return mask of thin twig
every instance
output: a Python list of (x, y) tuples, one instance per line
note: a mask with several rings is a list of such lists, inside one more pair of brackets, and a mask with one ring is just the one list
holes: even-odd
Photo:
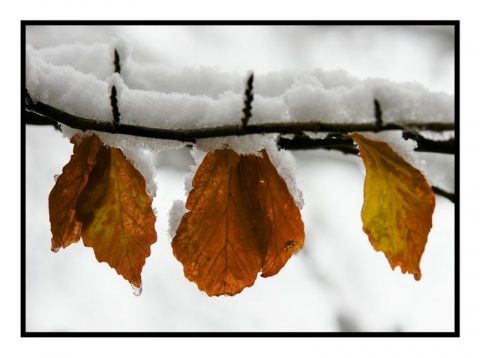
[(253, 93), (253, 83), (254, 75), (255, 74), (251, 73), (248, 79), (246, 84), (247, 84), (244, 95), (244, 107), (242, 111), (245, 114), (242, 118), (242, 130), (244, 130), (245, 131), (249, 120), (251, 116), (252, 104), (254, 98)]
[(439, 141), (428, 139), (417, 133), (409, 131), (403, 131), (403, 138), (408, 139), (414, 139), (417, 143), (416, 151), (423, 152), (437, 153), (446, 154), (456, 154), (456, 142), (454, 138), (452, 138), (445, 140), (439, 140)]
[(379, 101), (376, 99), (374, 99), (375, 118), (376, 120), (377, 132), (379, 129), (380, 131), (383, 126), (383, 119), (382, 110)]
[[(278, 142), (279, 147), (290, 150), (321, 149), (332, 149), (339, 150), (347, 154), (357, 154), (358, 150), (351, 140), (347, 139), (342, 139), (337, 136), (327, 136), (326, 138), (318, 139), (313, 139), (302, 133), (291, 138), (280, 136), (277, 142)], [(455, 155), (456, 151), (455, 139), (453, 138), (443, 141), (428, 140), (420, 136), (413, 137), (408, 134), (412, 132), (403, 132), (403, 137), (406, 139), (411, 138), (417, 140), (417, 147), (413, 150), (420, 152), (425, 152), (442, 154)]]
[(120, 114), (118, 106), (117, 94), (116, 87), (112, 86), (110, 99), (110, 103), (112, 108), (113, 122), (115, 130), (117, 130), (116, 129), (120, 123)]
[(339, 137), (340, 136), (327, 136), (326, 138), (318, 139), (314, 139), (304, 134), (299, 134), (290, 139), (280, 135), (277, 142), (279, 148), (290, 150), (320, 149), (329, 150), (334, 150), (342, 152), (345, 154), (358, 154), (359, 152), (357, 147), (354, 143), (352, 139)]
[(432, 186), (432, 189), (435, 194), (442, 196), (449, 200), (453, 203), (455, 204), (456, 202), (456, 197), (454, 193), (450, 193), (442, 189), (435, 186)]
[(119, 55), (116, 49), (115, 48), (114, 55), (114, 72), (120, 74), (121, 70), (120, 59)]
[[(120, 123), (120, 114), (118, 106), (117, 93), (116, 87), (113, 85), (111, 89), (110, 103), (112, 108), (113, 122), (114, 128), (116, 131), (116, 129)], [(120, 57), (116, 48), (114, 51), (114, 72), (119, 74), (120, 75), (121, 70), (120, 61)]]

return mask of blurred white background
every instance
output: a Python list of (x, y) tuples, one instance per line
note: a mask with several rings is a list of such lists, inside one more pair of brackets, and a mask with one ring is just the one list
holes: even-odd
[[(421, 265), (423, 276), (419, 283), (410, 275), (402, 275), (399, 270), (392, 271), (383, 254), (374, 251), (362, 229), (360, 217), (363, 195), (363, 175), (359, 158), (326, 151), (296, 151), (298, 185), (304, 194), (305, 204), (302, 214), (306, 230), (306, 247), (289, 261), (279, 274), (267, 279), (258, 278), (254, 286), (233, 297), (209, 298), (183, 276), (182, 266), (173, 256), (167, 235), (169, 210), (173, 200), (185, 198), (184, 179), (192, 162), (188, 149), (155, 154), (156, 177), (158, 188), (154, 204), (157, 211), (157, 240), (143, 270), (143, 293), (139, 298), (133, 295), (128, 283), (106, 264), (97, 262), (91, 249), (79, 243), (55, 254), (50, 251), (50, 232), (48, 212), (48, 195), (54, 184), (54, 175), (61, 173), (72, 152), (72, 146), (59, 132), (49, 128), (27, 126), (26, 135), (26, 331), (146, 331), (161, 332), (184, 331), (327, 331), (454, 331), (454, 204), (438, 196), (433, 226)], [(417, 81), (433, 91), (454, 92), (454, 35), (452, 27), (417, 26), (317, 26), (291, 26), (273, 27), (251, 26), (211, 26), (45, 27), (27, 28), (27, 42), (38, 48), (73, 43), (109, 42), (113, 36), (126, 36), (133, 44), (132, 56), (137, 63), (162, 63), (172, 66), (206, 66), (228, 72), (243, 73), (252, 70), (257, 74), (290, 68), (342, 69), (359, 78), (379, 77), (397, 81)], [(448, 177), (453, 181), (453, 167), (447, 167)]]

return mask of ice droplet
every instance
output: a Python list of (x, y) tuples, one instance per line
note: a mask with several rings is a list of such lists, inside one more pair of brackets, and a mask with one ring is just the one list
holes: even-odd
[(133, 294), (136, 296), (140, 296), (142, 292), (142, 285), (141, 283), (140, 287), (137, 287), (132, 284), (131, 285), (133, 292)]
[(52, 247), (51, 250), (52, 252), (57, 253), (59, 251), (60, 247)]
[(59, 176), (59, 174), (55, 174), (57, 175), (54, 175), (54, 181), (56, 182)]

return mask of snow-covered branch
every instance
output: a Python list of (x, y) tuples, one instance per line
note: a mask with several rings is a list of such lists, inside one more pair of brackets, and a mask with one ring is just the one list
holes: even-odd
[[(342, 71), (325, 71), (317, 68), (309, 71), (286, 70), (255, 76), (255, 85), (251, 73), (246, 81), (242, 75), (202, 67), (177, 69), (161, 65), (145, 65), (137, 63), (130, 57), (128, 46), (115, 40), (112, 44), (82, 45), (77, 44), (56, 48), (39, 50), (27, 45), (24, 124), (50, 124), (59, 129), (59, 123), (67, 127), (85, 131), (90, 130), (113, 134), (115, 144), (129, 142), (124, 146), (155, 150), (181, 146), (185, 143), (204, 143), (204, 139), (224, 138), (228, 141), (236, 137), (247, 137), (260, 134), (275, 134), (278, 147), (285, 149), (321, 149), (335, 150), (348, 154), (357, 154), (358, 150), (352, 140), (344, 138), (345, 133), (399, 131), (405, 139), (413, 139), (417, 144), (416, 151), (447, 154), (455, 154), (455, 96), (440, 92), (432, 92), (418, 83), (396, 83), (386, 79), (376, 78), (358, 79)], [(450, 194), (439, 193), (453, 201)], [(73, 60), (81, 55), (81, 62)]]
[[(438, 132), (455, 130), (454, 124), (438, 122), (430, 123), (418, 123), (410, 122), (407, 128), (398, 124), (390, 123), (378, 126), (378, 123), (341, 123), (337, 122), (325, 123), (320, 121), (304, 122), (288, 122), (253, 124), (246, 126), (241, 123), (200, 128), (188, 129), (184, 128), (172, 129), (155, 128), (151, 127), (110, 122), (98, 121), (94, 119), (75, 116), (41, 102), (32, 103), (27, 94), (25, 120), (27, 124), (50, 124), (55, 125), (57, 122), (83, 131), (90, 130), (111, 133), (123, 134), (141, 137), (174, 140), (188, 142), (194, 142), (198, 139), (231, 136), (240, 136), (252, 134), (278, 133), (283, 135), (304, 133), (308, 132), (315, 133), (326, 133), (345, 134), (353, 132), (396, 130), (407, 130), (411, 133), (424, 130)], [(327, 139), (312, 139), (307, 136), (299, 137), (295, 140), (282, 139), (282, 146), (289, 149), (310, 149), (325, 146), (331, 147), (337, 144), (344, 146), (346, 142), (337, 136)], [(422, 151), (429, 151), (426, 143), (422, 147)], [(432, 151), (438, 152), (432, 145)]]

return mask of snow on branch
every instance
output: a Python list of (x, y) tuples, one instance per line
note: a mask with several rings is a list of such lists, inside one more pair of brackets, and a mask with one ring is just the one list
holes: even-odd
[[(308, 133), (342, 133), (399, 129), (413, 133), (425, 130), (434, 131), (454, 131), (454, 97), (443, 93), (433, 93), (418, 84), (407, 83), (399, 84), (382, 79), (358, 80), (341, 71), (326, 72), (318, 69), (307, 72), (285, 71), (256, 77), (255, 103), (253, 103), (253, 73), (244, 83), (240, 76), (202, 68), (178, 70), (157, 66), (141, 66), (132, 61), (124, 47), (116, 48), (98, 44), (87, 47), (75, 45), (54, 49), (37, 50), (27, 45), (26, 74), (26, 89), (31, 99), (27, 104), (27, 123), (45, 122), (46, 118), (80, 130), (94, 130), (140, 137), (192, 142), (196, 139), (265, 133), (292, 134), (298, 139), (293, 143), (281, 142), (293, 149), (301, 144), (306, 147), (309, 141), (299, 136)], [(75, 52), (82, 52), (83, 63), (66, 65), (65, 57), (72, 58)], [(313, 147), (334, 144), (317, 139), (311, 142)], [(104, 53), (104, 62), (110, 63), (110, 68), (99, 62), (98, 53)], [(88, 59), (94, 52), (96, 61), (89, 68)], [(423, 149), (428, 151), (430, 147), (424, 140)]]
[[(396, 83), (385, 79), (373, 78), (361, 80), (341, 71), (325, 71), (317, 68), (307, 71), (287, 70), (255, 76), (255, 93), (253, 93), (253, 73), (245, 80), (243, 75), (201, 67), (177, 69), (161, 65), (137, 64), (130, 56), (130, 49), (118, 39), (111, 44), (68, 45), (38, 50), (27, 44), (24, 123), (62, 125), (62, 129), (91, 130), (115, 134), (109, 141), (119, 143), (129, 136), (128, 146), (134, 148), (170, 148), (208, 138), (228, 138), (270, 133), (277, 135), (277, 146), (287, 149), (302, 149), (321, 148), (338, 150), (345, 153), (358, 153), (352, 140), (343, 138), (344, 134), (354, 132), (377, 132), (391, 130), (401, 130), (405, 139), (414, 139), (418, 145), (415, 150), (455, 155), (455, 104), (453, 95), (430, 91), (418, 83)], [(433, 132), (448, 133), (434, 140), (424, 134)], [(177, 144), (151, 144), (160, 139)]]
[[(248, 118), (248, 126), (271, 127), (271, 123), (280, 124), (278, 132), (283, 133), (298, 129), (302, 131), (330, 131), (332, 127), (369, 126), (374, 122), (388, 129), (392, 124), (407, 129), (421, 129), (428, 126), (430, 130), (444, 131), (444, 127), (454, 128), (454, 97), (445, 93), (431, 92), (418, 83), (397, 83), (384, 79), (357, 79), (342, 71), (324, 71), (317, 68), (307, 72), (290, 70), (255, 76), (255, 99), (253, 103), (252, 78), (245, 84), (243, 74), (226, 73), (208, 68), (169, 68), (165, 66), (141, 65), (134, 62), (124, 50), (116, 51), (105, 45), (90, 45), (90, 47), (72, 45), (56, 49), (37, 50), (27, 45), (26, 58), (26, 88), (34, 103), (40, 102), (77, 117), (104, 122), (112, 122), (112, 111), (109, 99), (113, 84), (117, 92), (118, 108), (124, 125), (170, 130), (197, 130), (207, 128), (236, 126), (238, 120)], [(82, 63), (72, 63), (71, 58), (76, 58), (75, 51), (82, 59)], [(90, 56), (96, 61), (89, 63)]]
[[(271, 123), (254, 124), (246, 126), (237, 124), (191, 129), (165, 129), (148, 127), (119, 123), (115, 119), (111, 122), (105, 122), (92, 119), (77, 117), (41, 102), (35, 103), (29, 99), (27, 94), (25, 119), (27, 124), (52, 124), (61, 123), (70, 127), (85, 131), (90, 130), (109, 133), (125, 134), (139, 137), (174, 140), (193, 143), (198, 139), (271, 133), (286, 134), (297, 134), (292, 138), (280, 137), (279, 143), (281, 148), (290, 149), (313, 149), (320, 148), (333, 149), (345, 147), (349, 147), (346, 153), (352, 152), (357, 153), (351, 140), (339, 138), (339, 134), (345, 134), (353, 132), (375, 132), (389, 130), (405, 130), (404, 127), (393, 123), (384, 125), (376, 123), (333, 123), (311, 122)], [(446, 141), (438, 141), (428, 140), (415, 133), (415, 138), (421, 144), (418, 150), (449, 154), (454, 154), (455, 146), (454, 138)], [(405, 133), (409, 133), (408, 138), (413, 138), (412, 130), (419, 131), (450, 131), (455, 129), (454, 123), (410, 123)], [(314, 139), (304, 134), (305, 132), (318, 133), (335, 133), (325, 138)], [(117, 107), (112, 105), (112, 110), (116, 119)], [(112, 104), (117, 102), (112, 99)]]

